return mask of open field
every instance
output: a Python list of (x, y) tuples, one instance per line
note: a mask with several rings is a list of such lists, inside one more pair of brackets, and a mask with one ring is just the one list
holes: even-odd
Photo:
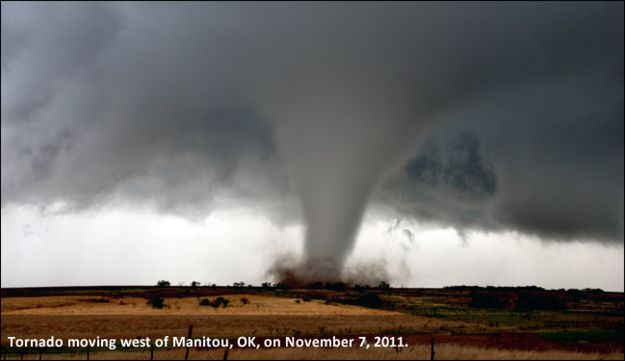
[[(2, 299), (1, 315), (164, 315), (220, 315), (236, 316), (259, 315), (280, 315), (284, 316), (309, 315), (377, 315), (400, 314), (397, 312), (346, 305), (327, 305), (319, 300), (314, 300), (296, 303), (292, 298), (257, 295), (233, 294), (226, 297), (233, 302), (226, 308), (217, 308), (200, 306), (197, 297), (165, 298), (165, 309), (156, 309), (147, 304), (145, 298), (133, 297), (120, 297), (101, 302), (102, 298), (94, 297), (72, 296), (20, 297)], [(239, 301), (243, 298), (247, 298), (250, 304), (244, 304)]]
[[(7, 335), (22, 338), (47, 338), (52, 335), (63, 339), (96, 337), (120, 339), (124, 338), (178, 336), (186, 335), (189, 325), (193, 325), (193, 337), (219, 337), (233, 340), (240, 336), (254, 336), (260, 339), (292, 336), (310, 338), (337, 336), (345, 338), (384, 336), (401, 336), (408, 347), (320, 349), (264, 348), (259, 349), (233, 348), (227, 356), (231, 359), (259, 359), (282, 358), (309, 359), (361, 358), (376, 359), (429, 359), (431, 341), (434, 336), (437, 358), (446, 359), (623, 359), (623, 293), (547, 291), (531, 289), (530, 304), (526, 294), (516, 289), (335, 289), (289, 289), (236, 287), (103, 287), (88, 288), (3, 289), (1, 303), (3, 355), (9, 358), (21, 357), (16, 349), (8, 347)], [(90, 359), (149, 359), (150, 351), (146, 349), (117, 349), (113, 351), (95, 348), (91, 350)], [(42, 358), (85, 359), (85, 349), (66, 349), (43, 352)], [(224, 349), (191, 348), (190, 359), (223, 359)], [(182, 359), (185, 349), (156, 349), (153, 356), (157, 359)], [(23, 350), (25, 359), (39, 357), (38, 349)], [(156, 308), (149, 302), (156, 297), (162, 297), (164, 307)], [(220, 297), (229, 301), (226, 307), (212, 305)]]

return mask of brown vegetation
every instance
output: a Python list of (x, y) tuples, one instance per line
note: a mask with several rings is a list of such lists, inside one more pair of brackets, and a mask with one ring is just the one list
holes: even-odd
[[(13, 294), (5, 289), (1, 300), (2, 334), (25, 338), (45, 338), (51, 335), (64, 339), (89, 337), (122, 338), (177, 336), (185, 335), (190, 324), (194, 326), (194, 335), (201, 336), (234, 338), (241, 336), (272, 337), (296, 336), (307, 337), (381, 335), (401, 335), (410, 345), (405, 349), (264, 349), (258, 350), (232, 349), (229, 359), (247, 358), (256, 359), (282, 358), (297, 359), (416, 359), (429, 357), (428, 345), (433, 334), (436, 338), (437, 358), (490, 359), (623, 359), (623, 294), (595, 291), (547, 291), (535, 288), (507, 289), (460, 288), (454, 289), (391, 289), (383, 287), (345, 287), (341, 284), (314, 284), (308, 289), (292, 289), (265, 284), (262, 288), (248, 287), (175, 287), (78, 289), (18, 290)], [(138, 350), (130, 352), (92, 350), (91, 359), (145, 359), (148, 351)], [(190, 359), (222, 359), (222, 350), (192, 349)], [(155, 359), (184, 357), (181, 350), (156, 350)], [(54, 357), (84, 359), (84, 354), (69, 349)], [(155, 307), (153, 300), (162, 298), (162, 308)], [(505, 300), (502, 307), (488, 303)], [(39, 355), (25, 355), (25, 359), (32, 358)], [(3, 336), (2, 347), (6, 347), (6, 340)]]

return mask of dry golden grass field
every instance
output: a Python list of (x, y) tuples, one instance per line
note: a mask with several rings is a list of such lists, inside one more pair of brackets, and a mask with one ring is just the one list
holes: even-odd
[[(233, 294), (226, 297), (233, 302), (226, 308), (217, 308), (200, 306), (196, 297), (165, 298), (165, 309), (156, 309), (147, 304), (145, 298), (133, 297), (120, 297), (108, 302), (99, 302), (99, 297), (69, 296), (22, 297), (15, 297), (2, 299), (1, 311), (3, 315), (100, 315), (199, 315), (262, 316), (274, 315), (289, 316), (303, 316), (318, 315), (322, 316), (341, 315), (391, 315), (400, 313), (356, 306), (344, 305), (327, 305), (319, 300), (312, 300), (308, 302), (298, 302), (292, 298), (258, 295)], [(243, 304), (240, 300), (244, 297), (248, 299), (249, 304)]]

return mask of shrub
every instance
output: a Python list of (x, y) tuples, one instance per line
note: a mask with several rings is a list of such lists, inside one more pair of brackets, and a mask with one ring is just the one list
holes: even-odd
[(582, 290), (585, 291), (583, 292), (599, 294), (604, 293), (604, 291), (602, 289), (598, 288), (586, 288)]
[(215, 307), (213, 308), (218, 308), (219, 306), (223, 306), (221, 307), (226, 308), (231, 301), (222, 297), (218, 297), (215, 301), (212, 302), (211, 306)]
[(164, 300), (164, 298), (160, 296), (153, 296), (148, 300), (148, 304), (149, 304), (154, 308), (162, 309), (165, 305)]
[(245, 305), (250, 303), (250, 300), (248, 298), (244, 297), (240, 299), (241, 303)]
[(357, 304), (365, 307), (374, 308), (381, 308), (383, 304), (382, 300), (381, 299), (378, 294), (370, 292), (369, 292), (359, 295), (356, 301)]
[(157, 286), (160, 287), (170, 287), (171, 285), (171, 283), (169, 281), (165, 280), (160, 280), (157, 282)]
[(202, 306), (211, 306), (211, 303), (209, 299), (208, 298), (204, 298), (199, 301), (199, 305)]

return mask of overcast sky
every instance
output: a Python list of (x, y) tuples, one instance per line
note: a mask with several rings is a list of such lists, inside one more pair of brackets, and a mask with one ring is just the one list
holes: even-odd
[(344, 279), (387, 279), (394, 285), (433, 287), (462, 284), (495, 285), (537, 285), (552, 288), (596, 287), (623, 291), (624, 146), (623, 85), (623, 3), (617, 3), (296, 3), (2, 3), (1, 31), (2, 287), (116, 284), (151, 284), (160, 279), (225, 283), (240, 281), (259, 283), (273, 277), (268, 272), (278, 259), (332, 260), (325, 275), (344, 265)]

